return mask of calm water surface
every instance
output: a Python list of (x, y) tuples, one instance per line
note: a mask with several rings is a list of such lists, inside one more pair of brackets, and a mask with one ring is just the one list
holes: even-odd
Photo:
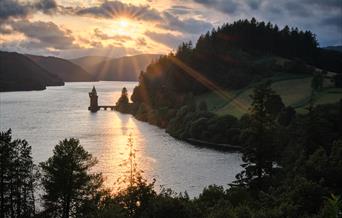
[(26, 139), (32, 147), (33, 157), (36, 163), (47, 160), (52, 154), (53, 147), (62, 139), (72, 137), (79, 138), (85, 149), (93, 154), (99, 161), (95, 170), (101, 171), (105, 177), (107, 186), (112, 187), (116, 180), (122, 173), (123, 169), (118, 166), (127, 156), (127, 141), (129, 134), (132, 134), (135, 147), (138, 151), (137, 155), (139, 168), (144, 171), (144, 176), (150, 180), (154, 177), (157, 181), (157, 189), (161, 185), (179, 192), (187, 191), (192, 196), (198, 195), (204, 187), (211, 184), (226, 185), (234, 180), (235, 176), (241, 169), (241, 158), (239, 153), (224, 153), (202, 148), (198, 148), (170, 137), (164, 130), (137, 120), (131, 116), (112, 111), (100, 111), (96, 113), (90, 113), (87, 109), (89, 102), (88, 93), (95, 84), (99, 97), (99, 104), (114, 105), (121, 93), (121, 89), (125, 86), (131, 94), (136, 82), (96, 82), (92, 83), (68, 83), (63, 87), (50, 87), (45, 91), (13, 92), (0, 93), (0, 131), (12, 128), (14, 138)]

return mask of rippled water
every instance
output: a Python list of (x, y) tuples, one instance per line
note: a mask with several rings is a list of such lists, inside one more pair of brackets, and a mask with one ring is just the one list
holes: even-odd
[(36, 163), (47, 160), (52, 154), (53, 147), (62, 139), (72, 137), (79, 138), (85, 149), (93, 154), (99, 161), (95, 170), (101, 171), (105, 175), (107, 187), (112, 187), (117, 178), (122, 174), (123, 169), (118, 166), (127, 156), (127, 141), (129, 134), (132, 134), (135, 148), (138, 150), (137, 155), (139, 168), (145, 171), (144, 176), (150, 180), (155, 177), (157, 181), (157, 189), (161, 185), (179, 192), (187, 191), (191, 196), (195, 196), (202, 191), (204, 187), (211, 184), (226, 185), (234, 180), (235, 176), (241, 169), (241, 158), (239, 153), (224, 153), (213, 150), (195, 147), (184, 142), (176, 140), (170, 136), (162, 129), (137, 120), (131, 116), (112, 111), (100, 111), (91, 114), (87, 109), (89, 102), (88, 93), (94, 84), (98, 92), (100, 105), (113, 105), (120, 95), (122, 87), (126, 87), (131, 92), (136, 84), (135, 82), (95, 82), (93, 83), (68, 83), (63, 87), (51, 87), (43, 91), (17, 92), (0, 93), (0, 131), (12, 128), (14, 138), (26, 139), (32, 147), (33, 157)]

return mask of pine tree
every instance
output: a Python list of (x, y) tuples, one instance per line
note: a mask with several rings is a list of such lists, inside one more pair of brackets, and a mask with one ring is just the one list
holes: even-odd
[[(261, 180), (265, 177), (271, 176), (275, 162), (276, 155), (275, 154), (274, 135), (274, 131), (276, 127), (276, 117), (273, 112), (269, 107), (269, 102), (280, 102), (270, 100), (274, 98), (278, 99), (278, 97), (270, 87), (270, 83), (268, 82), (256, 87), (252, 96), (251, 95), (252, 101), (250, 125), (244, 133), (244, 141), (245, 147), (242, 158), (245, 164), (241, 165), (246, 169), (239, 174), (237, 176), (239, 184), (251, 186), (257, 186), (257, 188), (262, 188), (260, 184), (267, 184)], [(275, 105), (271, 108), (277, 108)]]
[(0, 217), (32, 217), (35, 213), (35, 204), (34, 191), (36, 175), (31, 153), (31, 148), (25, 140), (15, 139), (17, 140), (12, 140), (11, 130), (0, 133)]
[(84, 150), (77, 139), (71, 138), (69, 139), (65, 139), (55, 146), (52, 157), (51, 157), (45, 162), (40, 163), (42, 171), (42, 183), (45, 193), (43, 196), (43, 203), (47, 216), (52, 217), (60, 217), (64, 218), (75, 217), (83, 217), (92, 213), (95, 209), (101, 198), (103, 180), (101, 174), (90, 172), (91, 168), (97, 163), (97, 160), (93, 158), (91, 154)]

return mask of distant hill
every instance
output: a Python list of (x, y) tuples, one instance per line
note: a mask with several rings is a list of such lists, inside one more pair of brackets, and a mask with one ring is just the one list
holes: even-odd
[(42, 67), (51, 73), (56, 75), (60, 77), (63, 81), (68, 82), (78, 82), (95, 81), (94, 76), (90, 75), (89, 73), (79, 66), (67, 60), (55, 57), (49, 57), (30, 55), (25, 55)]
[(69, 61), (73, 62), (73, 63), (78, 65), (84, 68), (84, 69), (88, 69), (89, 66), (93, 66), (103, 61), (105, 61), (110, 59), (112, 59), (107, 57), (101, 56), (85, 56), (80, 58), (74, 59), (70, 59)]
[(0, 51), (0, 91), (21, 91), (38, 90), (42, 90), (46, 88), (46, 86), (61, 86), (65, 83), (57, 76), (51, 73), (44, 69), (40, 66), (24, 55), (12, 52), (4, 52)]
[(139, 55), (122, 57), (120, 58), (116, 58), (105, 60), (100, 61), (103, 57), (94, 56), (96, 57), (89, 56), (78, 59), (72, 60), (71, 61), (77, 64), (88, 71), (90, 74), (94, 75), (96, 79), (100, 80), (115, 81), (137, 81), (141, 71), (146, 69), (146, 68), (153, 60), (157, 60), (160, 56), (159, 54), (143, 54)]
[(335, 51), (342, 52), (342, 45), (338, 45), (340, 46), (329, 46), (324, 48), (324, 49), (331, 50)]

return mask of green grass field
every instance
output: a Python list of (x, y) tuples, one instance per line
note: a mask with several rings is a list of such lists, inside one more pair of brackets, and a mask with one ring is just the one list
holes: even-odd
[[(311, 84), (312, 77), (301, 77), (290, 75), (282, 74), (264, 80), (271, 80), (272, 82), (271, 88), (280, 95), (285, 105), (294, 107), (299, 113), (305, 113), (305, 109), (310, 101), (312, 93)], [(226, 99), (214, 93), (207, 93), (201, 96), (197, 97), (197, 101), (206, 101), (209, 110), (219, 115), (223, 115), (230, 114), (239, 117), (248, 112), (251, 102), (250, 96), (253, 92), (254, 87), (261, 82), (252, 84), (248, 87), (241, 90), (233, 91), (225, 91)], [(334, 103), (342, 99), (342, 89), (332, 88), (333, 85), (329, 79), (324, 79), (324, 88), (319, 92), (314, 94), (313, 98), (315, 105), (321, 104)]]

